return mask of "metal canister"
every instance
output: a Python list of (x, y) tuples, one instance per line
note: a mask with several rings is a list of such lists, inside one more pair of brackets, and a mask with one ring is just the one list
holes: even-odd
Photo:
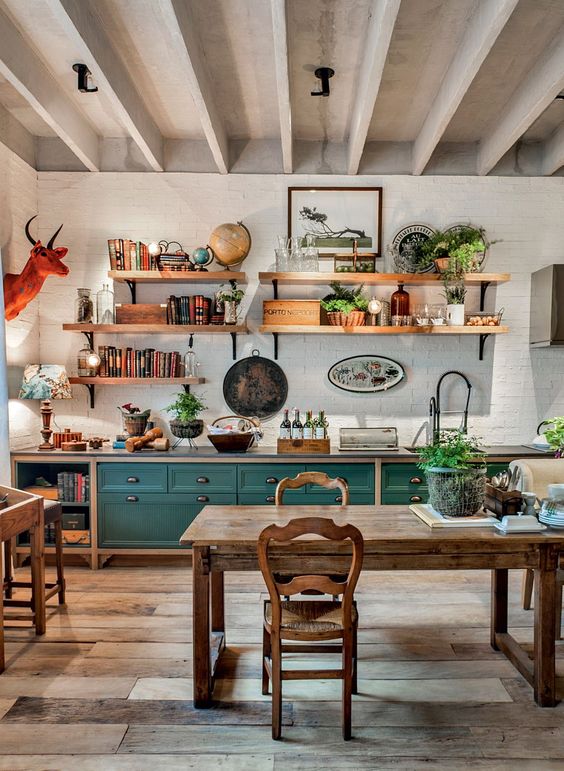
[(377, 317), (377, 326), (390, 326), (391, 322), (390, 302), (381, 298), (382, 307)]

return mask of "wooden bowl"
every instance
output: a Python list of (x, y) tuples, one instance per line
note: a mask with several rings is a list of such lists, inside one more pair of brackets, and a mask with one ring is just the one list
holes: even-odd
[(229, 453), (240, 453), (247, 452), (254, 440), (254, 434), (250, 432), (249, 433), (229, 434), (208, 434), (208, 438), (218, 452)]

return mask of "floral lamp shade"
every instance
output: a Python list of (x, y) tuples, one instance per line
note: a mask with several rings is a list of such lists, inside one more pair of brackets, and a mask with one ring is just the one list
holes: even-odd
[(72, 398), (72, 392), (69, 380), (65, 369), (62, 365), (50, 364), (29, 364), (25, 366), (19, 397), (21, 399), (32, 399), (36, 400), (59, 399), (68, 399)]

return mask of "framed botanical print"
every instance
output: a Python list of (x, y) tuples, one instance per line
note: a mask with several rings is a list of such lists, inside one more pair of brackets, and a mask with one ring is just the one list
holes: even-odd
[(321, 254), (333, 253), (337, 250), (351, 249), (356, 239), (359, 253), (368, 252), (381, 256), (382, 187), (326, 187), (322, 188), (302, 187), (288, 187), (288, 236), (305, 238), (309, 234), (314, 235)]

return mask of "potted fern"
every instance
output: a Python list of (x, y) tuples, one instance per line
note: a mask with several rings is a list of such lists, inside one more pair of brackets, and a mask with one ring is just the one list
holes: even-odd
[(201, 412), (206, 409), (205, 405), (200, 399), (190, 392), (182, 391), (176, 394), (176, 401), (164, 409), (168, 412), (172, 413), (174, 417), (169, 422), (171, 433), (176, 437), (180, 439), (188, 439), (191, 445), (193, 440), (202, 434), (204, 426), (203, 420), (198, 417)]
[(363, 326), (365, 322), (368, 305), (368, 300), (361, 295), (363, 284), (353, 290), (346, 289), (340, 282), (335, 281), (330, 284), (330, 288), (334, 291), (320, 301), (321, 306), (327, 313), (328, 320), (330, 325), (339, 326)]
[(443, 515), (453, 517), (465, 517), (474, 515), (482, 508), (485, 497), (486, 467), (484, 454), (478, 439), (468, 436), (460, 430), (445, 430), (435, 437), (432, 444), (420, 448), (418, 466), (424, 471), (429, 490), (429, 501), (432, 507)]

